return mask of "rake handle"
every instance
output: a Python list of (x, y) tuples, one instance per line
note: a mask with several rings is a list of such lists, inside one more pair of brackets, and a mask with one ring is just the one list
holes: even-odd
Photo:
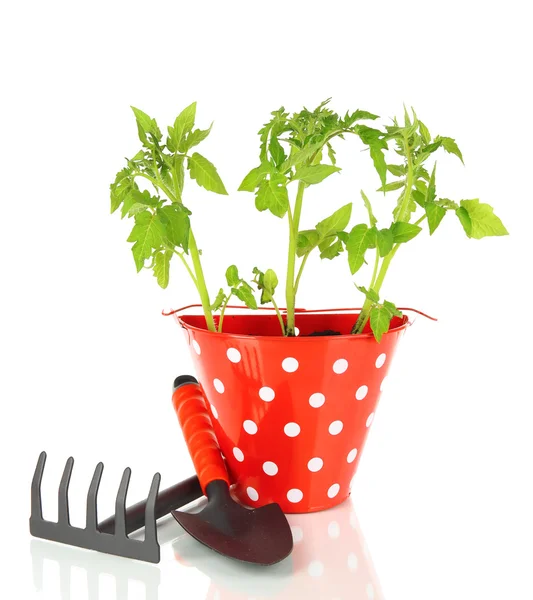
[(216, 480), (221, 480), (230, 485), (229, 477), (213, 428), (210, 415), (207, 409), (203, 393), (197, 381), (191, 376), (183, 376), (177, 378), (174, 384), (174, 389), (172, 400), (194, 467), (204, 494), (209, 483)]
[[(157, 497), (155, 515), (157, 520), (167, 515), (173, 510), (177, 509), (201, 497), (202, 491), (197, 477), (193, 476), (160, 492)], [(126, 510), (126, 536), (146, 526), (145, 525), (145, 518), (146, 500), (138, 503), (130, 507)], [(113, 534), (115, 530), (115, 516), (111, 516), (98, 524), (98, 530), (103, 533), (108, 533)]]

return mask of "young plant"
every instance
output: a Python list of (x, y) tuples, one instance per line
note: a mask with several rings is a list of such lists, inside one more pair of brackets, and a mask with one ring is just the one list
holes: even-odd
[[(268, 210), (279, 219), (288, 216), (289, 234), (286, 282), (286, 326), (283, 333), (288, 336), (295, 336), (295, 306), (297, 292), (308, 257), (317, 247), (322, 258), (333, 259), (343, 251), (342, 234), (350, 219), (352, 207), (351, 203), (341, 208), (310, 230), (300, 230), (304, 194), (307, 187), (318, 184), (331, 175), (341, 170), (336, 164), (335, 151), (332, 144), (335, 138), (341, 138), (348, 133), (356, 134), (369, 147), (370, 153), (383, 184), (386, 177), (386, 164), (384, 154), (386, 144), (380, 131), (357, 122), (363, 120), (375, 120), (378, 116), (360, 109), (348, 114), (343, 118), (327, 108), (328, 99), (312, 111), (305, 109), (291, 115), (282, 108), (272, 113), (272, 118), (260, 131), (260, 164), (248, 173), (239, 187), (240, 191), (255, 192), (255, 206), (260, 211)], [(290, 203), (288, 188), (289, 184), (295, 184), (296, 188), (294, 201)]]
[[(396, 154), (402, 158), (400, 164), (388, 164), (387, 169), (396, 179), (381, 186), (378, 191), (386, 193), (399, 191), (391, 225), (386, 228), (378, 228), (371, 204), (364, 192), (360, 192), (368, 213), (369, 223), (356, 225), (347, 236), (343, 236), (352, 275), (358, 271), (366, 261), (365, 257), (369, 250), (374, 250), (374, 265), (370, 283), (366, 288), (356, 286), (366, 296), (362, 310), (351, 332), (357, 334), (363, 332), (368, 321), (376, 339), (380, 341), (383, 334), (388, 331), (393, 317), (402, 315), (390, 301), (380, 302), (380, 292), (391, 262), (402, 245), (415, 238), (422, 230), (421, 224), (426, 223), (432, 236), (447, 213), (452, 212), (457, 216), (468, 238), (479, 239), (489, 236), (501, 236), (509, 233), (488, 204), (480, 203), (478, 199), (457, 202), (436, 196), (436, 161), (433, 165), (430, 173), (427, 167), (428, 162), (440, 148), (456, 156), (463, 162), (463, 157), (454, 139), (438, 136), (432, 138), (427, 127), (418, 119), (413, 109), (411, 117), (406, 110), (402, 127), (395, 118), (392, 126), (387, 126), (380, 136), (383, 144), (394, 143)], [(420, 207), (423, 214), (417, 218), (417, 212)]]
[[(227, 191), (214, 165), (202, 155), (192, 149), (209, 135), (212, 125), (204, 130), (194, 128), (196, 113), (196, 102), (181, 111), (173, 125), (167, 128), (168, 134), (165, 140), (155, 120), (139, 109), (132, 107), (136, 120), (142, 148), (130, 159), (126, 159), (126, 166), (117, 175), (111, 186), (111, 213), (121, 208), (121, 217), (133, 217), (135, 224), (127, 241), (133, 242), (132, 251), (138, 273), (144, 267), (152, 269), (160, 286), (166, 288), (169, 282), (169, 271), (171, 259), (177, 256), (189, 274), (199, 294), (208, 329), (215, 332), (213, 313), (218, 302), (211, 304), (202, 266), (200, 253), (190, 220), (191, 211), (183, 204), (185, 172), (200, 186), (211, 192), (226, 195)], [(149, 184), (150, 190), (141, 190), (137, 183), (140, 178)]]

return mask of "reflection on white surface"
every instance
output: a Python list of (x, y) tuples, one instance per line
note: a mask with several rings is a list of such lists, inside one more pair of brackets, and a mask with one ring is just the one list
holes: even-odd
[(282, 562), (271, 567), (252, 566), (227, 559), (209, 550), (185, 534), (179, 537), (173, 544), (175, 557), (182, 565), (198, 569), (210, 578), (210, 585), (205, 600), (258, 600), (262, 598), (291, 599), (304, 598), (326, 600), (383, 600), (383, 595), (351, 502), (349, 499), (338, 507), (322, 512), (303, 515), (288, 515), (294, 539), (294, 549), (292, 554)]

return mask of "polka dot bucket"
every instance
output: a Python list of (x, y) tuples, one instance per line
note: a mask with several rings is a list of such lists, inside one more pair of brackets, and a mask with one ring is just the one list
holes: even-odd
[[(395, 317), (389, 330), (378, 344), (370, 331), (356, 336), (349, 334), (356, 315), (336, 313), (327, 314), (303, 313), (297, 316), (298, 337), (292, 338), (280, 337), (277, 316), (268, 314), (225, 315), (223, 334), (206, 331), (204, 316), (175, 316), (187, 337), (197, 374), (211, 414), (214, 430), (226, 460), (236, 495), (242, 503), (254, 507), (276, 501), (286, 513), (313, 512), (333, 507), (346, 499), (374, 416), (381, 391), (399, 339), (409, 324), (408, 317)], [(342, 335), (310, 336), (314, 331), (337, 330)]]

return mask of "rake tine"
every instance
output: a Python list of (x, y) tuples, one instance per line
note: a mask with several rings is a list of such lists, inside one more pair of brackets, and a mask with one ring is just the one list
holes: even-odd
[(125, 514), (126, 510), (125, 503), (126, 505), (126, 497), (131, 474), (131, 470), (129, 467), (124, 470), (119, 488), (116, 499), (115, 508), (115, 535), (122, 537), (126, 537), (126, 518)]
[(31, 519), (42, 519), (41, 487), (42, 478), (47, 455), (46, 452), (42, 451), (39, 456), (32, 480), (31, 491)]
[(97, 497), (103, 469), (104, 466), (102, 462), (99, 462), (96, 467), (93, 476), (87, 496), (86, 529), (96, 531), (97, 529)]
[(161, 477), (159, 473), (156, 473), (153, 478), (146, 504), (145, 515), (145, 541), (148, 541), (157, 543), (156, 509), (156, 505)]
[(69, 457), (65, 465), (58, 492), (58, 523), (70, 524), (69, 513), (69, 509), (68, 492), (74, 461), (73, 457)]

